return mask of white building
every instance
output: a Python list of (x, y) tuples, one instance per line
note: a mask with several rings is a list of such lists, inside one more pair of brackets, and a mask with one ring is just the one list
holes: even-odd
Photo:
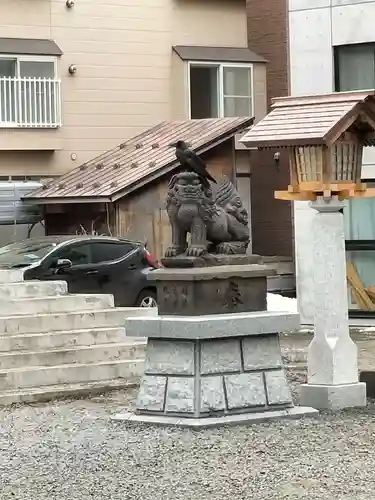
[[(317, 94), (337, 91), (375, 89), (375, 0), (289, 0), (289, 33), (290, 85), (291, 95)], [(347, 247), (354, 250), (348, 253), (348, 259), (352, 260), (365, 287), (375, 285), (375, 199), (349, 201), (344, 212), (346, 227)], [(312, 323), (313, 315), (312, 279), (314, 272), (312, 261), (311, 221), (314, 211), (310, 209), (307, 202), (295, 202), (295, 226), (297, 289), (301, 319), (305, 323)], [(362, 177), (368, 184), (375, 181), (375, 148), (366, 148), (363, 161)], [(349, 293), (350, 310), (361, 309), (354, 303)]]

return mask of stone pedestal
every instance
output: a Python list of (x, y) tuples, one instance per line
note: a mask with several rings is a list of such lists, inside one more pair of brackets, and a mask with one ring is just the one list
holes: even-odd
[(299, 314), (261, 312), (218, 315), (199, 317), (164, 316), (145, 318), (129, 318), (126, 322), (127, 336), (148, 336), (145, 370), (137, 401), (137, 412), (117, 415), (115, 419), (199, 428), (228, 424), (247, 423), (282, 417), (298, 417), (302, 415), (314, 415), (318, 412), (311, 408), (294, 408), (292, 398), (284, 372), (279, 343), (278, 330), (291, 331), (299, 328)]
[(178, 269), (185, 268), (194, 268), (218, 266), (237, 265), (262, 264), (263, 259), (260, 255), (254, 254), (211, 254), (207, 253), (199, 257), (180, 256), (174, 257), (165, 257), (161, 259), (162, 265), (166, 268)]
[(343, 216), (339, 211), (344, 205), (334, 199), (329, 201), (318, 200), (310, 204), (317, 212), (313, 221), (313, 244), (314, 316), (315, 330), (313, 339), (308, 349), (308, 383), (301, 386), (301, 403), (320, 409), (338, 409), (348, 407), (366, 405), (366, 391), (365, 384), (358, 381), (357, 348), (355, 344), (351, 339), (349, 333), (345, 245)]
[(196, 316), (215, 314), (248, 312), (267, 310), (267, 277), (276, 273), (274, 269), (261, 265), (249, 265), (227, 265), (196, 268), (174, 269), (168, 268), (155, 270), (148, 275), (148, 279), (155, 282), (157, 289), (159, 315), (173, 315)]
[(295, 408), (284, 372), (279, 342), (279, 332), (299, 330), (299, 315), (267, 311), (267, 276), (274, 274), (274, 270), (262, 265), (223, 265), (203, 268), (163, 269), (153, 271), (149, 276), (157, 285), (159, 317), (150, 318), (133, 318), (126, 320), (127, 336), (148, 337), (144, 376), (142, 380), (137, 402), (137, 412), (117, 415), (114, 420), (121, 420), (200, 428), (220, 425), (253, 422), (282, 417), (298, 417), (302, 415), (315, 415), (317, 410), (310, 408)]

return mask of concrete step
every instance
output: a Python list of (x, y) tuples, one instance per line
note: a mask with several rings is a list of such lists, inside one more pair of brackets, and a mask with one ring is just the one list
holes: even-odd
[(87, 363), (94, 363), (106, 361), (114, 361), (122, 359), (126, 359), (130, 360), (143, 358), (145, 351), (145, 341), (140, 342), (127, 340), (124, 343), (101, 344), (90, 346), (81, 346), (40, 351), (21, 351), (4, 353), (0, 354), (0, 370), (6, 370), (15, 368), (32, 367), (51, 367), (57, 365)]
[(65, 295), (68, 293), (67, 282), (65, 281), (43, 281), (34, 280), (30, 281), (27, 281), (15, 283), (0, 283), (0, 299), (14, 299), (28, 297), (35, 298), (40, 297)]
[(99, 363), (75, 364), (67, 364), (50, 367), (28, 367), (5, 370), (0, 370), (0, 392), (15, 390), (21, 390), (27, 388), (42, 388), (48, 386), (62, 384), (80, 384), (88, 382), (93, 382), (98, 383), (102, 381), (113, 379), (126, 379), (128, 383), (132, 380), (134, 381), (142, 376), (143, 370), (143, 360), (137, 359), (125, 360), (107, 361)]
[(48, 349), (67, 348), (77, 346), (88, 346), (101, 344), (122, 343), (126, 337), (124, 327), (101, 328), (83, 329), (72, 331), (71, 330), (65, 331), (46, 333), (39, 333), (15, 335), (4, 335), (0, 336), (0, 353), (12, 351), (38, 351)]
[(60, 313), (71, 312), (76, 311), (95, 310), (105, 309), (114, 307), (114, 300), (113, 295), (107, 294), (76, 294), (72, 295), (65, 295), (49, 297), (26, 298), (0, 301), (0, 316), (37, 314)]
[(23, 281), (24, 270), (20, 269), (0, 269), (0, 283), (18, 282)]
[(98, 382), (85, 382), (73, 384), (63, 384), (51, 385), (40, 387), (34, 387), (23, 389), (14, 389), (0, 392), (0, 406), (23, 403), (44, 402), (53, 400), (59, 398), (82, 397), (91, 396), (107, 392), (131, 387), (139, 383), (138, 377), (133, 378), (120, 378), (97, 381)]
[(105, 309), (98, 311), (77, 311), (64, 314), (15, 315), (9, 316), (0, 316), (0, 335), (26, 334), (50, 332), (58, 332), (70, 330), (91, 329), (105, 327), (111, 328), (116, 327), (123, 327), (125, 322), (125, 318), (132, 316), (153, 316), (157, 315), (157, 308), (151, 308), (126, 307), (122, 308), (117, 308)]

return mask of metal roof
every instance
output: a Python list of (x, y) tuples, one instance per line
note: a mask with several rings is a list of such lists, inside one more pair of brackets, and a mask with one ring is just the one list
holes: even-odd
[(311, 96), (276, 98), (272, 100), (271, 112), (243, 136), (240, 141), (249, 147), (272, 147), (294, 145), (306, 145), (323, 144), (330, 140), (336, 140), (336, 135), (341, 129), (346, 130), (360, 115), (360, 120), (368, 127), (364, 129), (369, 134), (365, 145), (373, 145), (373, 127), (366, 122), (365, 116), (375, 119), (375, 91), (358, 92), (344, 92)]
[(210, 149), (252, 125), (254, 118), (246, 117), (222, 118), (178, 121), (162, 122), (151, 128), (65, 174), (24, 197), (29, 201), (33, 200), (44, 203), (53, 203), (70, 202), (76, 200), (80, 202), (113, 201), (122, 197), (134, 190), (179, 166), (174, 149), (168, 145), (180, 139), (189, 142), (194, 150), (201, 153)]
[(63, 53), (59, 46), (52, 40), (46, 39), (37, 39), (15, 38), (0, 38), (0, 54), (27, 55), (61, 56)]
[(235, 47), (217, 47), (195, 46), (174, 46), (173, 49), (179, 56), (182, 60), (199, 61), (233, 62), (248, 63), (267, 63), (266, 59), (256, 54), (247, 48)]

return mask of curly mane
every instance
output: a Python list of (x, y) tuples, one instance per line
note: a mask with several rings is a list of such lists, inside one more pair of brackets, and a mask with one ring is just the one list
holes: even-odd
[[(223, 208), (229, 213), (234, 216), (237, 220), (245, 225), (249, 224), (248, 223), (248, 214), (246, 209), (242, 202), (238, 192), (231, 181), (227, 178), (225, 178), (220, 181), (215, 195), (214, 202), (219, 206)], [(231, 203), (233, 204), (234, 208), (230, 210), (225, 206)]]

